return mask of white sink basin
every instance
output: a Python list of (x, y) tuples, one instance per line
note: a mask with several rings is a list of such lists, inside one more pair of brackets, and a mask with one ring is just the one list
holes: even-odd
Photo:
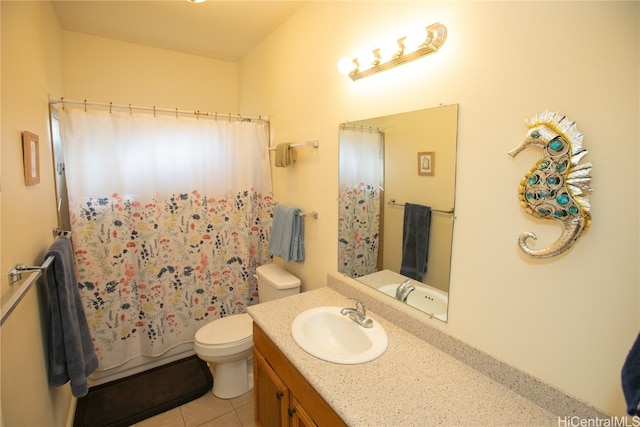
[[(446, 320), (447, 316), (447, 297), (444, 295), (428, 287), (414, 284), (415, 288), (408, 296), (406, 303), (411, 306), (416, 308), (441, 320)], [(396, 290), (399, 284), (390, 284), (379, 287), (379, 290), (390, 296), (395, 298)]]
[(374, 321), (372, 328), (366, 328), (358, 324), (347, 316), (340, 314), (342, 307), (325, 306), (312, 309), (300, 313), (293, 321), (291, 330), (294, 341), (306, 352), (325, 361), (341, 364), (359, 364), (368, 362), (377, 358), (386, 351), (388, 344), (388, 338), (386, 333), (379, 323)]

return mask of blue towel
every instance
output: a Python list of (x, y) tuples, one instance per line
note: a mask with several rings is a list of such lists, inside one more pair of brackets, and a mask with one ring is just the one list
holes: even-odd
[(305, 257), (304, 248), (304, 222), (299, 209), (279, 204), (275, 206), (273, 217), (273, 221), (269, 246), (269, 251), (274, 255), (283, 259), (288, 263), (292, 261), (303, 262)]
[(98, 368), (98, 363), (79, 292), (76, 278), (71, 241), (65, 237), (60, 237), (52, 245), (47, 253), (46, 257), (54, 256), (54, 260), (46, 272), (47, 287), (49, 295), (49, 319), (48, 344), (49, 368), (49, 381), (51, 385), (60, 386), (70, 381), (72, 393), (75, 397), (84, 397), (88, 392), (87, 377)]
[(426, 206), (406, 203), (404, 209), (402, 259), (400, 273), (401, 274), (421, 282), (427, 270), (431, 208)]
[(640, 334), (639, 334), (627, 356), (621, 372), (623, 392), (627, 403), (627, 411), (629, 415), (640, 415)]

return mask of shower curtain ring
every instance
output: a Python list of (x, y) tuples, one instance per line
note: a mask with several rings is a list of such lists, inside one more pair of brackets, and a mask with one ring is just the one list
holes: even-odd
[(112, 112), (112, 107), (113, 103), (110, 101), (109, 110), (110, 115)]

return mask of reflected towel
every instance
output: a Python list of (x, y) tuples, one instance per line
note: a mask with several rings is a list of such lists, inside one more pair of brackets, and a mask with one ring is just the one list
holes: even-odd
[(75, 271), (71, 241), (65, 237), (60, 237), (52, 245), (45, 257), (54, 256), (54, 260), (46, 272), (47, 287), (49, 295), (49, 324), (48, 337), (49, 381), (51, 385), (60, 386), (70, 381), (72, 393), (75, 397), (84, 397), (88, 392), (87, 377), (98, 368), (98, 363), (79, 292)]
[(291, 143), (280, 143), (276, 145), (275, 166), (278, 167), (287, 167), (293, 164), (297, 157), (295, 149), (290, 147)]
[(274, 211), (270, 242), (269, 243), (269, 251), (274, 255), (284, 259), (287, 263), (292, 261), (303, 262), (305, 257), (304, 248), (304, 221), (301, 215), (300, 209), (282, 205), (276, 205)]
[(404, 209), (403, 240), (402, 259), (400, 273), (401, 274), (421, 282), (427, 270), (431, 208), (426, 206), (406, 203)]
[(622, 386), (627, 405), (627, 411), (629, 415), (640, 415), (640, 333), (628, 354), (622, 369), (621, 378), (622, 376)]

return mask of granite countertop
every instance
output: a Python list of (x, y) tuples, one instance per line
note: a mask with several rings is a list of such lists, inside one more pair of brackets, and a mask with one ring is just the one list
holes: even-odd
[(558, 417), (417, 337), (396, 326), (369, 309), (367, 314), (385, 329), (389, 338), (388, 350), (381, 356), (370, 362), (357, 365), (342, 365), (324, 361), (308, 354), (294, 342), (290, 330), (294, 317), (308, 309), (321, 306), (353, 306), (352, 302), (341, 294), (329, 288), (322, 288), (281, 299), (248, 307), (247, 312), (342, 419), (350, 426), (428, 426), (442, 425), (473, 426), (557, 426)]

